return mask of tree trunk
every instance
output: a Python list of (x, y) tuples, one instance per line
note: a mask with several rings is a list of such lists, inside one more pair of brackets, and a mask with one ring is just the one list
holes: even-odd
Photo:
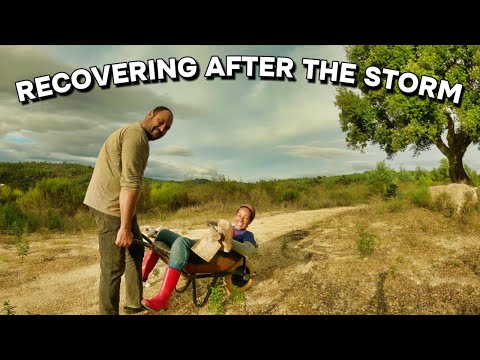
[(449, 171), (450, 178), (453, 183), (461, 183), (473, 186), (473, 183), (466, 172), (463, 165), (463, 157), (472, 140), (468, 134), (460, 130), (456, 132), (454, 121), (450, 112), (446, 111), (448, 122), (448, 127), (446, 141), (447, 139), (448, 147), (443, 141), (440, 134), (435, 142), (435, 144), (439, 149), (448, 159)]
[(453, 183), (461, 183), (473, 186), (473, 182), (472, 181), (466, 172), (463, 165), (463, 153), (458, 153), (452, 152), (451, 156), (447, 157), (448, 161), (450, 178)]

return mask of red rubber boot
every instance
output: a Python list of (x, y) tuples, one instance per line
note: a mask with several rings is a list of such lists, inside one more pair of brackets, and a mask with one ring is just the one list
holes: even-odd
[(152, 271), (156, 264), (160, 256), (159, 254), (155, 252), (148, 248), (144, 256), (142, 264), (142, 282), (146, 282), (151, 271)]
[(145, 299), (141, 301), (142, 305), (151, 310), (158, 311), (162, 309), (167, 310), (169, 306), (169, 300), (172, 294), (181, 275), (181, 271), (168, 267), (167, 266), (165, 273), (161, 289), (155, 297), (150, 299)]

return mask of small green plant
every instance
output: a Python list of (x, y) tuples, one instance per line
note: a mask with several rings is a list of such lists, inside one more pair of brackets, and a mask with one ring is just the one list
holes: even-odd
[(367, 256), (372, 254), (374, 250), (376, 235), (366, 232), (364, 228), (363, 227), (359, 229), (359, 237), (357, 240), (357, 249), (362, 257)]
[(226, 308), (225, 310), (225, 305), (226, 291), (222, 285), (217, 285), (213, 287), (212, 286), (212, 291), (210, 295), (208, 303), (209, 303), (209, 309), (210, 313), (215, 314), (225, 314)]
[(335, 290), (333, 289), (328, 289), (326, 293), (325, 299), (324, 301), (328, 308), (333, 308), (334, 304), (335, 306), (335, 301), (337, 297), (337, 294)]
[(17, 306), (13, 306), (11, 305), (9, 300), (5, 300), (7, 301), (4, 301), (4, 304), (2, 312), (3, 312), (7, 315), (15, 315), (14, 308)]
[(391, 273), (392, 277), (396, 277), (396, 276), (398, 272), (398, 267), (395, 265), (391, 265), (389, 271), (390, 269), (390, 275)]
[(230, 296), (231, 299), (236, 303), (240, 303), (245, 302), (246, 298), (244, 293), (238, 290), (238, 287), (234, 287), (234, 288)]
[(327, 292), (327, 300), (331, 302), (335, 299), (336, 295), (336, 294), (333, 290), (329, 289)]
[(30, 245), (26, 237), (28, 230), (27, 224), (23, 224), (15, 222), (13, 225), (15, 237), (15, 243), (14, 243), (17, 254), (19, 256), (23, 259), (28, 255), (30, 249)]

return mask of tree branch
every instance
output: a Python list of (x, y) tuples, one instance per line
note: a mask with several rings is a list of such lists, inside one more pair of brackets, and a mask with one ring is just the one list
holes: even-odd
[(434, 140), (434, 143), (437, 147), (442, 153), (444, 155), (445, 155), (448, 159), (451, 152), (451, 150), (443, 141), (443, 140), (440, 135)]

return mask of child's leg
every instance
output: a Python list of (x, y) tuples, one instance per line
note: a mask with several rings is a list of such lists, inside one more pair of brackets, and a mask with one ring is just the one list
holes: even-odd
[(180, 271), (184, 269), (188, 261), (192, 246), (197, 242), (185, 237), (178, 237), (174, 242), (172, 246), (171, 246), (169, 262), (168, 266), (175, 269)]
[(170, 249), (177, 238), (181, 237), (181, 235), (167, 229), (161, 229), (158, 233), (155, 239), (155, 241), (159, 241), (165, 243)]
[[(142, 264), (142, 280), (144, 283), (147, 282), (149, 274), (154, 268), (159, 258), (159, 254), (155, 252), (150, 249), (148, 249), (145, 254)], [(180, 235), (166, 229), (161, 229), (157, 235), (155, 241), (163, 242), (165, 244), (169, 247), (171, 247), (175, 241)]]
[[(162, 285), (156, 296), (150, 299), (146, 299), (142, 300), (142, 305), (152, 310), (157, 311), (162, 309), (166, 310), (169, 306), (169, 299), (174, 291), (182, 271), (186, 265), (191, 251), (191, 247), (197, 242), (193, 240), (181, 236), (176, 238), (171, 246), (169, 263), (165, 271)], [(170, 232), (170, 234), (166, 233), (161, 237), (164, 241), (168, 241), (172, 239), (168, 237), (175, 233)]]

